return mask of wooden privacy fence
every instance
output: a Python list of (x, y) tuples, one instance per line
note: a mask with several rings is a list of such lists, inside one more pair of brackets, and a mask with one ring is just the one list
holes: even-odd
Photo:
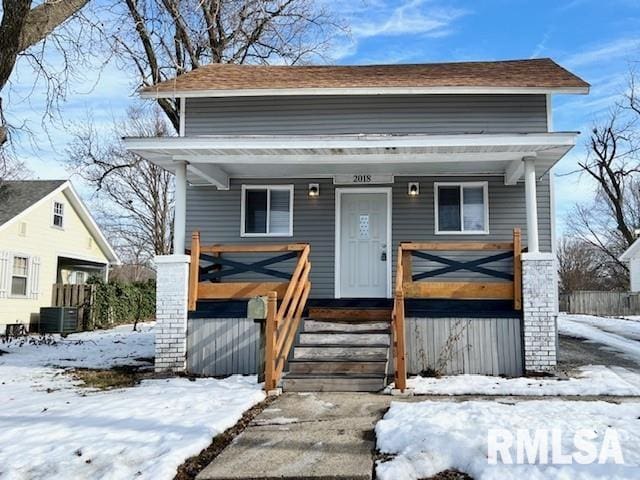
[[(205, 246), (201, 245), (199, 231), (192, 234), (188, 303), (190, 311), (196, 310), (197, 300), (234, 299), (248, 299), (258, 296), (268, 296), (265, 331), (265, 390), (269, 391), (275, 389), (280, 379), (289, 353), (294, 341), (311, 288), (310, 278), (311, 264), (309, 260), (310, 248), (308, 244), (220, 245)], [(281, 281), (227, 281), (229, 276), (242, 275), (258, 275), (277, 278)], [(256, 261), (241, 261), (236, 258), (243, 254), (255, 255), (266, 253), (280, 254), (269, 258)], [(297, 259), (292, 273), (286, 273), (269, 267), (293, 259)], [(226, 254), (233, 254), (234, 258), (226, 258)]]
[(574, 314), (582, 314), (604, 316), (617, 316), (640, 315), (640, 293), (624, 292), (579, 291), (568, 294), (560, 294), (559, 298), (560, 302), (559, 307), (561, 311)]
[(94, 323), (92, 317), (93, 313), (92, 309), (95, 299), (96, 285), (90, 284), (69, 284), (55, 283), (52, 289), (52, 298), (51, 305), (55, 307), (78, 307), (78, 321), (77, 330), (85, 330)]
[[(396, 284), (391, 328), (393, 341), (396, 388), (402, 390), (406, 389), (406, 378), (405, 309), (404, 302), (405, 298), (425, 299), (477, 299), (512, 300), (515, 310), (522, 310), (521, 229), (514, 228), (512, 242), (432, 242), (424, 243), (402, 242), (398, 249), (396, 272)], [(431, 281), (435, 277), (449, 274), (461, 271), (467, 271), (480, 276), (486, 276), (499, 279), (499, 281), (474, 280), (458, 281)], [(433, 252), (482, 252), (485, 251), (501, 251), (488, 256), (464, 261), (445, 257)], [(441, 265), (440, 267), (419, 273), (413, 273), (413, 257)], [(513, 259), (512, 272), (506, 272), (487, 267), (489, 264), (507, 259)]]

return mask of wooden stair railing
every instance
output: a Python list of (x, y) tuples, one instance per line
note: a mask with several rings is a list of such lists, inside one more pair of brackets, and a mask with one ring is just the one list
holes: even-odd
[(405, 256), (407, 256), (400, 245), (398, 249), (395, 290), (391, 326), (394, 363), (394, 374), (395, 388), (403, 392), (406, 388), (407, 373), (406, 368), (405, 335), (405, 316), (404, 293), (404, 285), (405, 275), (410, 272), (410, 262), (408, 273), (405, 269), (407, 263)]
[(310, 248), (307, 244), (299, 255), (297, 264), (279, 307), (277, 303), (278, 295), (275, 291), (269, 292), (268, 297), (266, 329), (265, 364), (265, 390), (270, 391), (276, 388), (281, 377), (288, 356), (294, 341), (311, 288), (311, 283), (309, 279), (311, 268), (309, 257)]
[[(310, 275), (311, 265), (309, 260), (310, 248), (308, 244), (297, 243), (291, 244), (263, 244), (217, 245), (201, 246), (199, 233), (195, 231), (192, 235), (191, 248), (187, 252), (191, 257), (189, 280), (188, 309), (192, 311), (196, 310), (198, 300), (235, 299), (248, 299), (258, 296), (267, 295), (267, 315), (265, 329), (265, 390), (269, 391), (275, 389), (281, 377), (288, 356), (293, 344), (311, 289)], [(242, 274), (247, 272), (252, 272), (285, 280), (281, 281), (236, 282), (225, 280), (230, 276)], [(249, 262), (242, 262), (235, 257), (227, 258), (225, 254), (258, 254), (260, 253), (272, 253), (277, 255), (271, 258)], [(271, 265), (297, 258), (292, 274), (273, 269)]]

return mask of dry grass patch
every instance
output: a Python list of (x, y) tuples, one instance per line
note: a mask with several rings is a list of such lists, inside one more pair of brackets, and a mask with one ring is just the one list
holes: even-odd
[(107, 390), (132, 387), (140, 383), (141, 380), (148, 378), (153, 378), (154, 372), (146, 367), (134, 366), (120, 366), (109, 369), (99, 369), (77, 368), (69, 371), (73, 378), (82, 382), (81, 386), (83, 387), (101, 390)]

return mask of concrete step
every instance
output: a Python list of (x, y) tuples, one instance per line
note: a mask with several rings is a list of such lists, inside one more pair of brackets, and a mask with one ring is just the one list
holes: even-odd
[(347, 373), (352, 374), (386, 374), (387, 360), (377, 361), (359, 361), (361, 362), (346, 361), (293, 359), (289, 363), (289, 372), (292, 374), (343, 374)]
[(389, 345), (378, 345), (358, 346), (329, 344), (325, 345), (319, 345), (299, 345), (295, 347), (293, 359), (331, 359), (339, 361), (341, 360), (356, 361), (387, 360)]
[(338, 321), (332, 321), (316, 320), (311, 318), (304, 321), (304, 332), (311, 332), (321, 331), (326, 332), (388, 332), (390, 327), (389, 322), (363, 321), (356, 322)]
[(283, 391), (296, 392), (321, 392), (325, 391), (338, 392), (377, 392), (383, 389), (386, 385), (385, 377), (378, 375), (357, 375), (295, 375), (289, 374), (283, 378), (282, 385)]
[(341, 345), (384, 345), (388, 346), (390, 343), (390, 335), (387, 333), (346, 333), (324, 332), (302, 332), (299, 338), (299, 345), (326, 345), (330, 344)]

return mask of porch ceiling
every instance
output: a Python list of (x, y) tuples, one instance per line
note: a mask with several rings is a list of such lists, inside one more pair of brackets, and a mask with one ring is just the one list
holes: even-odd
[(360, 173), (405, 175), (410, 176), (433, 175), (465, 175), (472, 174), (505, 175), (505, 183), (513, 184), (521, 178), (523, 170), (522, 161), (523, 157), (535, 157), (536, 175), (542, 176), (574, 146), (577, 136), (577, 132), (558, 132), (554, 133), (524, 134), (411, 135), (395, 135), (231, 136), (148, 138), (125, 138), (125, 145), (131, 151), (169, 170), (174, 170), (176, 162), (188, 161), (188, 180), (195, 184), (212, 184), (224, 189), (228, 184), (229, 178), (330, 177), (336, 174)]

